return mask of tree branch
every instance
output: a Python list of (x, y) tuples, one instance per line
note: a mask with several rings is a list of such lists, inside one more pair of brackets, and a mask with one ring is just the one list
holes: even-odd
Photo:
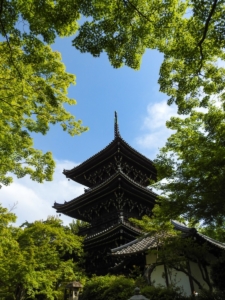
[(208, 30), (210, 21), (211, 21), (212, 16), (215, 11), (217, 4), (218, 0), (214, 0), (213, 4), (212, 5), (211, 10), (206, 21), (204, 28), (203, 36), (202, 37), (198, 44), (198, 46), (200, 49), (201, 60), (200, 65), (198, 72), (199, 74), (201, 70), (202, 69), (204, 56), (203, 52), (202, 45), (206, 37)]
[(209, 280), (207, 269), (203, 266), (205, 265), (203, 265), (199, 262), (197, 263), (201, 273), (203, 279), (207, 284), (209, 287), (210, 291), (212, 291), (212, 287), (210, 282), (210, 278)]
[(171, 266), (169, 266), (177, 271), (182, 272), (188, 276), (191, 277), (194, 282), (198, 285), (199, 289), (202, 289), (202, 286), (198, 280), (194, 277), (193, 276), (190, 272), (186, 271), (185, 269), (180, 267), (181, 268), (177, 267), (176, 267), (173, 265)]
[(126, 4), (129, 4), (138, 14), (147, 20), (147, 21), (152, 22), (149, 18), (140, 11), (139, 11), (135, 5), (131, 2), (128, 0), (124, 0), (125, 5)]

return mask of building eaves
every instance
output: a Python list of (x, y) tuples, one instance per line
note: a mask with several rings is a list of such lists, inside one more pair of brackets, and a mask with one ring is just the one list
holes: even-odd
[(199, 236), (209, 243), (215, 246), (224, 250), (225, 250), (225, 243), (220, 242), (216, 240), (205, 235), (198, 232), (197, 235)]
[(141, 230), (133, 226), (127, 222), (122, 220), (119, 223), (115, 224), (114, 224), (106, 229), (103, 230), (95, 234), (93, 234), (85, 238), (86, 241), (98, 237), (105, 235), (109, 235), (107, 234), (121, 227), (121, 224), (124, 227), (129, 229), (130, 230), (131, 230), (138, 235), (139, 235), (143, 232)]
[(57, 209), (64, 208), (68, 208), (76, 202), (76, 203), (85, 199), (88, 198), (89, 195), (96, 192), (100, 190), (104, 187), (106, 186), (117, 177), (121, 176), (126, 180), (131, 183), (132, 183), (132, 185), (140, 189), (146, 193), (156, 198), (158, 195), (152, 191), (148, 188), (144, 187), (133, 180), (120, 170), (118, 170), (117, 173), (114, 174), (103, 182), (92, 189), (90, 189), (83, 194), (75, 198), (70, 201), (66, 202), (62, 204), (55, 202), (53, 208)]
[(75, 170), (79, 168), (79, 169), (83, 167), (83, 166), (87, 164), (98, 156), (99, 156), (107, 150), (115, 141), (115, 139), (108, 144), (108, 145), (98, 152), (80, 164), (69, 170), (64, 169), (63, 172), (63, 174), (68, 175), (74, 171)]
[(195, 235), (200, 237), (204, 240), (213, 245), (222, 249), (225, 249), (225, 243), (220, 242), (199, 232), (194, 228), (190, 228), (179, 222), (175, 220), (173, 220), (170, 222), (174, 225), (175, 229), (179, 230), (185, 233), (190, 233), (191, 235)]
[(62, 174), (69, 175), (73, 173), (73, 171), (83, 168), (83, 166), (87, 165), (88, 164), (93, 160), (94, 160), (99, 157), (110, 149), (114, 143), (118, 148), (118, 143), (122, 142), (131, 152), (144, 160), (150, 162), (154, 168), (154, 166), (153, 161), (148, 158), (142, 154), (137, 151), (132, 147), (119, 135), (120, 136), (116, 136), (108, 145), (98, 152), (86, 160), (82, 163), (69, 170), (64, 170)]
[[(155, 235), (150, 236), (150, 234), (145, 234), (144, 236), (124, 245), (121, 246), (113, 249), (111, 249), (111, 255), (116, 256), (120, 256), (131, 255), (146, 251), (155, 248), (160, 245), (159, 244), (159, 237)], [(179, 222), (174, 220), (170, 221), (174, 225), (175, 229), (180, 231), (184, 233), (188, 236), (194, 235), (195, 236), (200, 237), (207, 242), (221, 249), (225, 250), (225, 244), (209, 237), (200, 233), (194, 228), (190, 228)]]
[(160, 245), (161, 245), (161, 242), (159, 241), (159, 237), (155, 235), (153, 236), (148, 235), (150, 234), (145, 234), (144, 236), (133, 241), (122, 246), (115, 248), (111, 250), (111, 255), (116, 256), (122, 256), (131, 255), (144, 252), (151, 249), (155, 248)]

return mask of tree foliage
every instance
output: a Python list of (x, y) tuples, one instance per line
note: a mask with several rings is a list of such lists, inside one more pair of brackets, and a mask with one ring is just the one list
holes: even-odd
[(168, 215), (169, 218), (175, 218), (181, 214), (188, 219), (202, 220), (206, 223), (217, 224), (221, 225), (224, 219), (225, 211), (224, 199), (225, 191), (224, 181), (225, 177), (225, 150), (224, 145), (225, 113), (221, 107), (210, 105), (207, 113), (198, 112), (194, 112), (188, 117), (184, 119), (178, 118), (173, 118), (167, 123), (168, 127), (177, 131), (169, 137), (165, 147), (163, 147), (155, 162), (157, 166), (159, 179), (168, 178), (155, 185), (164, 192), (160, 198), (163, 213)]
[(89, 223), (81, 220), (79, 220), (75, 219), (77, 220), (72, 220), (72, 223), (69, 223), (69, 227), (71, 231), (75, 234), (79, 234), (79, 231), (83, 228), (85, 228), (89, 226)]
[(135, 287), (134, 282), (134, 280), (130, 278), (126, 278), (123, 276), (105, 275), (107, 276), (94, 276), (88, 280), (87, 281), (84, 287), (83, 293), (81, 299), (83, 300), (87, 300), (91, 299), (96, 300), (115, 300), (113, 299), (125, 300), (129, 299), (132, 295), (134, 287)]
[(75, 235), (67, 227), (63, 227), (59, 219), (51, 218), (44, 222), (39, 221), (23, 224), (23, 228), (13, 227), (9, 222), (15, 221), (16, 216), (0, 206), (0, 289), (1, 297), (6, 297), (17, 300), (31, 298), (35, 298), (39, 296), (49, 299), (54, 299), (60, 296), (62, 297), (64, 283), (70, 281), (84, 277), (78, 263), (82, 256), (82, 238)]
[(156, 234), (160, 236), (167, 238), (168, 234), (170, 236), (176, 236), (180, 234), (178, 232), (174, 230), (174, 227), (170, 220), (169, 220), (162, 214), (161, 209), (162, 208), (157, 205), (156, 204), (152, 210), (153, 214), (151, 217), (144, 215), (141, 220), (133, 218), (128, 219), (143, 230), (143, 232), (148, 233), (155, 235)]
[(214, 223), (208, 226), (201, 227), (197, 230), (200, 232), (205, 235), (212, 237), (214, 239), (224, 243), (225, 241), (225, 225), (224, 221), (219, 227), (214, 221)]
[(131, 0), (109, 2), (108, 0), (102, 1), (99, 0), (95, 1), (80, 1), (79, 6), (80, 12), (86, 17), (91, 18), (83, 24), (79, 30), (79, 34), (74, 40), (73, 44), (82, 52), (90, 52), (94, 57), (99, 56), (101, 52), (106, 51), (112, 65), (117, 68), (125, 64), (132, 68), (137, 69), (140, 67), (141, 58), (147, 48), (153, 48), (162, 47), (165, 42), (165, 37), (170, 37), (172, 32), (172, 28), (177, 26), (177, 23), (185, 12), (186, 7), (186, 3), (178, 0), (160, 1), (146, 1), (142, 0), (130, 1)]
[(40, 182), (44, 180), (51, 180), (54, 167), (54, 162), (50, 151), (44, 154), (33, 147), (32, 132), (46, 134), (52, 124), (59, 123), (64, 131), (66, 131), (71, 135), (79, 134), (88, 128), (81, 126), (81, 121), (76, 119), (65, 108), (65, 104), (74, 105), (76, 101), (67, 97), (68, 86), (75, 83), (75, 76), (66, 72), (59, 53), (52, 50), (49, 44), (53, 43), (57, 36), (66, 36), (74, 34), (78, 27), (77, 21), (80, 15), (73, 0), (64, 1), (60, 0), (37, 1), (33, 0), (29, 1), (22, 0), (16, 1), (0, 0), (0, 33), (1, 37), (0, 48), (0, 123), (1, 130), (0, 135), (0, 183), (7, 185), (13, 180), (7, 173), (12, 172), (19, 178), (29, 174), (33, 180)]

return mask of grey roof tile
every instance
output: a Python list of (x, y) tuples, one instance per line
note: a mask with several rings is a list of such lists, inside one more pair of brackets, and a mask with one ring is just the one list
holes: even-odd
[[(144, 236), (124, 245), (113, 249), (111, 251), (113, 256), (121, 256), (130, 255), (142, 252), (155, 248), (161, 244), (158, 240), (159, 236), (155, 235), (150, 236), (149, 234), (145, 234)], [(225, 243), (220, 242), (216, 240), (198, 232), (195, 228), (190, 228), (179, 222), (174, 220), (171, 221), (175, 228), (176, 229), (186, 234), (189, 233), (200, 237), (210, 244), (215, 246), (221, 249), (225, 250)]]
[(99, 232), (86, 237), (85, 240), (89, 240), (93, 238), (102, 236), (103, 235), (107, 234), (111, 231), (112, 231), (117, 228), (120, 227), (121, 227), (121, 225), (130, 229), (134, 232), (138, 234), (136, 235), (140, 235), (142, 232), (141, 230), (135, 227), (128, 223), (129, 222), (123, 221), (121, 219), (120, 223), (114, 224), (111, 226)]
[(119, 247), (115, 248), (111, 250), (113, 255), (117, 256), (118, 255), (129, 255), (138, 253), (146, 251), (150, 249), (155, 248), (160, 245), (161, 245), (161, 243), (158, 238), (160, 237), (155, 235), (153, 236), (149, 236), (149, 234), (145, 234), (144, 236), (133, 241), (129, 243)]

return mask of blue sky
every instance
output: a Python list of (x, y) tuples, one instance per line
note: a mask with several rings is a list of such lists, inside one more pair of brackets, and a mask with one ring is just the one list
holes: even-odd
[[(39, 184), (31, 181), (28, 177), (21, 179), (15, 179), (12, 185), (1, 189), (1, 200), (4, 206), (10, 209), (14, 207), (13, 211), (18, 217), (17, 224), (19, 225), (26, 220), (31, 222), (38, 219), (45, 219), (49, 215), (56, 215), (55, 210), (51, 208), (54, 202), (60, 202), (69, 201), (83, 192), (83, 187), (73, 182), (68, 182), (62, 174), (63, 169), (68, 169), (84, 161), (110, 143), (114, 135), (113, 127), (114, 123), (114, 110), (118, 113), (119, 126), (122, 137), (134, 148), (151, 159), (155, 158), (159, 148), (163, 146), (170, 133), (166, 128), (165, 123), (168, 118), (176, 113), (175, 108), (166, 106), (167, 96), (159, 92), (159, 87), (157, 83), (160, 65), (163, 58), (161, 54), (155, 51), (147, 51), (143, 58), (140, 70), (136, 71), (126, 67), (115, 69), (110, 65), (106, 54), (102, 54), (100, 58), (94, 58), (89, 54), (82, 54), (72, 46), (71, 38), (58, 39), (51, 48), (62, 53), (62, 60), (66, 66), (67, 72), (76, 74), (76, 85), (69, 88), (69, 96), (77, 100), (77, 106), (67, 108), (78, 118), (82, 120), (84, 125), (89, 127), (89, 131), (79, 136), (72, 137), (63, 131), (59, 125), (53, 126), (46, 136), (35, 134), (34, 139), (35, 147), (44, 151), (51, 151), (57, 162), (57, 166), (53, 182)], [(65, 223), (71, 222), (73, 220), (61, 216)]]

